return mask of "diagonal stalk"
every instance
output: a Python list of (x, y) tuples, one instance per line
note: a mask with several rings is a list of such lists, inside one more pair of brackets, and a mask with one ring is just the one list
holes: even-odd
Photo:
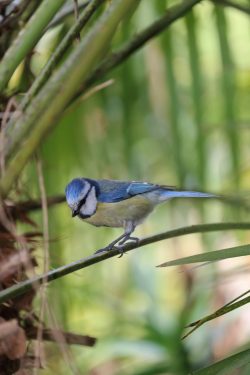
[[(0, 292), (0, 304), (10, 299), (17, 297), (26, 293), (44, 282), (45, 279), (48, 282), (57, 279), (74, 272), (118, 255), (121, 253), (121, 249), (112, 249), (112, 250), (92, 255), (69, 264), (50, 271), (47, 273), (25, 281), (6, 289)], [(149, 237), (142, 239), (137, 243), (129, 243), (122, 246), (122, 251), (125, 252), (130, 251), (143, 246), (163, 240), (190, 234), (236, 229), (243, 230), (250, 230), (250, 223), (213, 223), (211, 224), (196, 225), (180, 228), (165, 232)]]

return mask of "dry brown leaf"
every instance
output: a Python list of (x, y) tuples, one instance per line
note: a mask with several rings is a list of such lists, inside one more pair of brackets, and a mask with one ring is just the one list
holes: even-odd
[(14, 302), (15, 308), (19, 309), (17, 310), (21, 310), (30, 311), (32, 308), (32, 303), (36, 293), (37, 292), (33, 289), (23, 295), (19, 297), (15, 298)]
[(16, 251), (11, 255), (7, 257), (5, 257), (5, 259), (1, 261), (1, 265), (0, 282), (1, 282), (19, 272), (20, 272), (20, 268), (25, 266), (26, 264), (28, 268), (30, 258), (29, 255), (26, 250), (21, 250), (23, 251)]
[(24, 356), (26, 349), (26, 336), (24, 330), (18, 326), (18, 322), (14, 319), (7, 321), (1, 318), (0, 325), (0, 354), (5, 354), (10, 360), (18, 359)]

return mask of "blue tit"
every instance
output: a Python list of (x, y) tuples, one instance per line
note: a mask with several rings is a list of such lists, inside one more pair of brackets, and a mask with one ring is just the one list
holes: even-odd
[(137, 226), (143, 222), (148, 215), (152, 212), (157, 205), (169, 199), (178, 197), (199, 198), (206, 198), (217, 197), (212, 194), (190, 191), (185, 191), (177, 190), (173, 187), (143, 182), (130, 182), (114, 180), (96, 180), (88, 178), (74, 178), (67, 186), (65, 190), (67, 202), (72, 211), (72, 217), (78, 216), (81, 219), (95, 226), (120, 227), (124, 227), (124, 233), (109, 244), (104, 250), (111, 250), (117, 243), (119, 247), (128, 240), (138, 241), (138, 239), (130, 236)]

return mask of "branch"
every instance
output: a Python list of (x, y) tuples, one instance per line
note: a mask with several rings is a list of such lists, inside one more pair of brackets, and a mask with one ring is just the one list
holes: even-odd
[[(49, 341), (58, 342), (58, 337), (63, 335), (64, 341), (63, 343), (75, 345), (94, 346), (96, 342), (96, 338), (86, 335), (82, 335), (76, 334), (69, 332), (64, 332), (60, 330), (59, 330), (44, 328), (42, 331), (42, 336), (43, 340)], [(29, 339), (37, 339), (37, 332), (38, 328), (34, 327), (30, 328), (30, 327), (26, 330), (26, 334)]]
[(213, 0), (211, 1), (217, 5), (221, 5), (227, 7), (231, 7), (247, 14), (250, 15), (250, 7), (246, 6), (245, 6), (241, 4), (236, 3), (230, 0)]
[(66, 0), (46, 0), (41, 3), (39, 8), (21, 31), (4, 56), (1, 62), (0, 69), (0, 94), (4, 91), (9, 80), (17, 67), (25, 57), (31, 50), (39, 40), (45, 28), (50, 21), (61, 7)]
[[(120, 251), (117, 249), (111, 249), (113, 250), (98, 253), (87, 257), (50, 271), (47, 273), (19, 283), (19, 284), (12, 286), (0, 292), (0, 304), (10, 299), (15, 298), (28, 292), (34, 287), (35, 288), (46, 280), (46, 282), (50, 282), (53, 280), (57, 279), (74, 272), (118, 255), (120, 255)], [(121, 247), (121, 252), (127, 252), (149, 244), (163, 240), (181, 236), (196, 233), (201, 233), (217, 231), (237, 229), (242, 230), (250, 230), (250, 223), (243, 223), (217, 223), (198, 225), (188, 226), (165, 232), (139, 240), (136, 244), (132, 243), (128, 243)]]
[[(8, 206), (8, 202), (7, 201), (7, 206), (11, 212), (15, 215), (16, 212), (26, 212), (31, 211), (38, 210), (42, 208), (42, 204), (41, 200), (26, 200), (28, 201), (17, 202), (19, 203), (14, 203), (14, 207), (12, 204)], [(57, 195), (59, 196), (48, 197), (47, 199), (47, 203), (48, 207), (50, 207), (56, 204), (64, 203), (65, 201), (65, 196), (63, 195)]]

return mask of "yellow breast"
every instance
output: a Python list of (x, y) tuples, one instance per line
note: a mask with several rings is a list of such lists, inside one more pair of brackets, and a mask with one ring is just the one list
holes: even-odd
[(83, 220), (95, 226), (121, 227), (123, 227), (125, 223), (129, 221), (133, 221), (136, 225), (143, 221), (144, 218), (153, 210), (154, 206), (152, 202), (143, 196), (139, 195), (123, 201), (114, 203), (98, 203), (96, 213), (89, 218)]

